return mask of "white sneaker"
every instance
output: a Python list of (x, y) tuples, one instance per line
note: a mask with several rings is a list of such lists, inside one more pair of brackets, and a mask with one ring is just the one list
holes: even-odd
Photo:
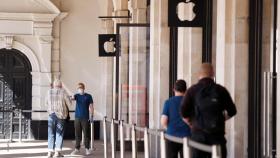
[(76, 155), (81, 152), (79, 151), (81, 150), (76, 149), (70, 154), (72, 155)]
[(47, 155), (48, 158), (52, 158), (53, 156), (53, 152), (49, 151)]
[(53, 157), (55, 158), (64, 157), (61, 153), (56, 151)]
[(86, 155), (90, 155), (91, 154), (91, 150), (87, 149), (86, 150)]

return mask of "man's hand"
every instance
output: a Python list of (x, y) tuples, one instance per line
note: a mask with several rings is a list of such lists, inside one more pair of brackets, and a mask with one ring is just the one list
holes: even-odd
[(183, 121), (187, 124), (188, 124), (189, 127), (192, 128), (192, 124), (190, 118), (183, 118)]
[(164, 115), (162, 115), (161, 118), (161, 124), (164, 129), (167, 129), (168, 121), (168, 116)]
[(228, 114), (227, 111), (224, 111), (224, 113), (225, 121), (229, 120), (231, 118)]
[(92, 115), (90, 115), (90, 120), (89, 118), (90, 122), (90, 123), (94, 123), (94, 116)]

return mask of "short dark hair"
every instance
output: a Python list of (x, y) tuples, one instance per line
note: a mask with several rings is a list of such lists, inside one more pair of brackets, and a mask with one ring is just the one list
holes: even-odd
[(187, 86), (185, 81), (181, 79), (179, 80), (177, 80), (174, 85), (174, 90), (180, 92), (184, 93), (185, 91), (186, 93)]
[(78, 83), (78, 87), (84, 89), (85, 89), (85, 84), (83, 83)]

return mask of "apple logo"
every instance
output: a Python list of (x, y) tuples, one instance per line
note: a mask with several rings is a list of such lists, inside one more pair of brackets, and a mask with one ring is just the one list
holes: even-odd
[(196, 15), (193, 11), (193, 9), (195, 5), (192, 1), (191, 3), (191, 0), (185, 0), (187, 1), (178, 3), (177, 8), (177, 15), (180, 21), (193, 21), (196, 16)]
[(114, 53), (116, 50), (115, 45), (115, 41), (113, 41), (113, 38), (110, 38), (110, 40), (105, 42), (104, 45), (104, 50), (108, 53)]

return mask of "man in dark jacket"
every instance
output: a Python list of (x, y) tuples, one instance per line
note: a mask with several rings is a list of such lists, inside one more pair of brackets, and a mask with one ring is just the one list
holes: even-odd
[[(185, 122), (191, 127), (192, 136), (191, 137), (192, 140), (205, 144), (212, 145), (217, 144), (221, 146), (222, 158), (226, 158), (227, 154), (225, 134), (225, 121), (227, 120), (236, 114), (236, 108), (228, 91), (223, 86), (219, 85), (214, 82), (214, 73), (213, 66), (208, 63), (202, 63), (199, 74), (199, 79), (198, 83), (190, 87), (183, 99), (182, 104), (181, 112)], [(194, 149), (192, 152), (193, 154), (193, 158), (211, 158), (211, 154)]]

